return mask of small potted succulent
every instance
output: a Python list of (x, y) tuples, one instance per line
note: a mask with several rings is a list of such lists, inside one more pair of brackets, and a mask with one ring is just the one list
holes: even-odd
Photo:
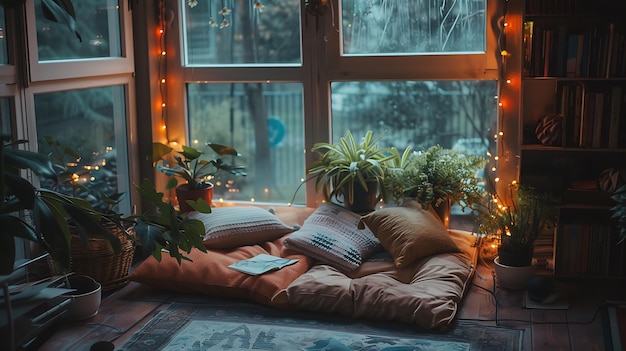
[[(223, 156), (239, 156), (238, 152), (232, 147), (208, 142), (207, 146), (219, 156), (214, 159), (203, 159), (204, 152), (192, 147), (183, 145), (181, 151), (176, 151), (171, 147), (156, 141), (153, 145), (153, 162), (157, 170), (171, 177), (167, 184), (165, 189), (175, 189), (181, 212), (193, 211), (189, 201), (198, 206), (211, 206), (214, 185), (211, 181), (218, 172), (224, 171), (237, 176), (246, 176), (245, 167), (229, 163), (223, 160)], [(170, 164), (166, 157), (173, 152), (174, 161)], [(181, 178), (186, 182), (180, 185), (177, 177)]]
[(319, 152), (320, 156), (309, 169), (307, 173), (315, 175), (316, 181), (316, 189), (322, 192), (326, 201), (343, 201), (345, 207), (356, 213), (363, 213), (372, 211), (379, 200), (388, 201), (390, 197), (385, 181), (385, 175), (387, 174), (388, 162), (395, 157), (388, 148), (380, 148), (375, 144), (381, 136), (373, 137), (372, 131), (368, 131), (358, 143), (351, 132), (347, 131), (344, 137), (335, 143), (322, 142), (314, 144), (312, 151)]

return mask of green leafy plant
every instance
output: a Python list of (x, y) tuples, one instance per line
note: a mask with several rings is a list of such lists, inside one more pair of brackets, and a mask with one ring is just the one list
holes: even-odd
[(611, 218), (616, 219), (619, 229), (619, 234), (620, 238), (618, 244), (622, 243), (626, 238), (626, 185), (622, 185), (616, 189), (610, 198), (616, 202), (616, 204), (610, 208), (611, 214)]
[(371, 184), (375, 184), (379, 190), (378, 199), (387, 202), (390, 197), (385, 181), (388, 164), (394, 157), (389, 148), (379, 148), (376, 144), (381, 136), (373, 137), (372, 131), (368, 131), (362, 140), (357, 143), (351, 132), (347, 131), (345, 135), (336, 143), (330, 143), (322, 142), (314, 144), (312, 151), (322, 154), (307, 172), (316, 176), (316, 189), (322, 192), (326, 201), (330, 201), (334, 197), (342, 197), (351, 204), (354, 202), (354, 184), (359, 184), (363, 189), (368, 190)]
[[(183, 260), (191, 260), (185, 255), (195, 248), (207, 253), (202, 240), (206, 232), (202, 221), (188, 217), (175, 210), (171, 203), (162, 201), (164, 194), (157, 191), (151, 182), (146, 179), (137, 188), (140, 194), (152, 204), (154, 208), (148, 210), (144, 214), (127, 218), (135, 223), (134, 230), (137, 234), (141, 249), (145, 255), (150, 254), (160, 261), (162, 256), (162, 249), (166, 249), (170, 256), (176, 258), (179, 263)], [(194, 208), (203, 213), (210, 213), (210, 206)]]
[[(550, 194), (530, 187), (521, 186), (514, 182), (508, 186), (505, 197), (501, 197), (495, 192), (491, 195), (487, 204), (481, 204), (473, 207), (481, 213), (477, 218), (479, 222), (478, 233), (499, 238), (499, 252), (503, 251), (525, 253), (531, 256), (525, 258), (531, 262), (534, 242), (543, 230), (553, 227), (556, 223), (557, 213), (556, 208), (550, 200)], [(503, 262), (501, 257), (500, 262), (506, 265), (515, 265)]]
[[(155, 142), (153, 145), (153, 161), (157, 170), (171, 177), (166, 186), (167, 189), (175, 188), (178, 184), (178, 180), (176, 176), (183, 178), (188, 184), (188, 189), (199, 189), (204, 187), (218, 172), (225, 171), (237, 176), (246, 176), (245, 167), (228, 163), (221, 158), (224, 156), (239, 156), (239, 154), (233, 147), (210, 143), (206, 145), (218, 155), (216, 159), (207, 160), (202, 158), (204, 153), (194, 148), (183, 145), (181, 151), (174, 151), (174, 149), (160, 142)], [(174, 152), (174, 165), (171, 167), (165, 157)]]
[(486, 192), (483, 185), (484, 180), (476, 174), (485, 166), (486, 162), (483, 157), (443, 148), (438, 144), (425, 150), (417, 152), (412, 152), (411, 147), (407, 147), (401, 155), (396, 149), (392, 150), (395, 156), (393, 161), (388, 183), (393, 194), (393, 198), (398, 202), (405, 198), (413, 198), (425, 207), (429, 205), (436, 207), (447, 201), (458, 204), (463, 209), (470, 207), (474, 204), (482, 202)]
[[(199, 220), (187, 218), (175, 210), (171, 204), (162, 201), (163, 194), (157, 192), (152, 184), (146, 180), (137, 189), (155, 207), (140, 215), (125, 216), (112, 210), (125, 195), (121, 193), (103, 197), (103, 201), (107, 204), (104, 211), (95, 210), (88, 201), (52, 190), (34, 186), (26, 172), (30, 171), (36, 176), (58, 181), (57, 169), (47, 155), (17, 148), (26, 141), (10, 142), (9, 136), (4, 136), (0, 153), (0, 220), (4, 228), (0, 233), (0, 275), (11, 274), (15, 260), (16, 237), (37, 243), (64, 270), (70, 269), (71, 255), (71, 226), (75, 226), (84, 241), (88, 235), (96, 235), (105, 238), (110, 244), (113, 252), (119, 253), (121, 246), (119, 238), (107, 228), (107, 224), (113, 224), (128, 234), (125, 229), (133, 225), (137, 238), (131, 237), (135, 244), (141, 246), (142, 250), (160, 260), (164, 248), (180, 262), (194, 248), (207, 252), (202, 242), (205, 232), (203, 223)], [(204, 206), (196, 206), (199, 212), (211, 212)]]
[(35, 187), (22, 172), (29, 170), (38, 176), (45, 176), (51, 179), (56, 179), (56, 173), (52, 163), (45, 155), (17, 148), (18, 145), (26, 143), (26, 141), (7, 142), (9, 137), (4, 137), (0, 154), (0, 168), (2, 180), (0, 184), (0, 220), (3, 224), (3, 230), (0, 234), (0, 274), (8, 274), (12, 272), (15, 259), (15, 238), (22, 238), (36, 243), (64, 268), (70, 268), (70, 229), (67, 219), (71, 218), (78, 226), (79, 230), (94, 232), (108, 239), (114, 251), (120, 251), (120, 240), (103, 226), (109, 217), (95, 210), (87, 201), (74, 197), (65, 195), (52, 190)]

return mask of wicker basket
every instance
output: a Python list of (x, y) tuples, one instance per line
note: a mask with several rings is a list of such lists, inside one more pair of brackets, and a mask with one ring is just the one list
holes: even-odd
[[(105, 227), (118, 236), (121, 243), (121, 249), (119, 253), (114, 253), (107, 239), (88, 235), (85, 247), (76, 229), (72, 228), (71, 255), (71, 271), (77, 274), (91, 277), (102, 285), (102, 291), (108, 291), (121, 288), (129, 283), (128, 275), (132, 263), (135, 247), (132, 242), (123, 231), (113, 224), (109, 224)], [(130, 235), (134, 235), (134, 231), (131, 228), (126, 230)], [(61, 273), (59, 272), (54, 272), (55, 268), (51, 267), (54, 273)]]

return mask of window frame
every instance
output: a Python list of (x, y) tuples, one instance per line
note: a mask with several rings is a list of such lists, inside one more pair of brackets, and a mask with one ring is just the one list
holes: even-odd
[[(304, 102), (304, 132), (305, 150), (309, 151), (315, 142), (332, 140), (330, 82), (346, 81), (391, 80), (499, 80), (500, 51), (498, 47), (499, 30), (495, 24), (501, 10), (497, 0), (486, 0), (485, 26), (486, 34), (486, 48), (484, 53), (455, 53), (383, 56), (341, 55), (341, 31), (339, 21), (333, 14), (341, 13), (339, 1), (328, 2), (332, 8), (319, 18), (307, 13), (305, 4), (301, 1), (302, 49), (302, 66), (297, 67), (287, 66), (283, 68), (258, 65), (251, 67), (213, 67), (183, 66), (183, 26), (181, 12), (187, 1), (179, 1), (167, 3), (169, 11), (176, 13), (171, 26), (177, 33), (170, 33), (167, 43), (167, 110), (168, 120), (167, 138), (155, 127), (152, 136), (158, 140), (188, 143), (188, 127), (185, 83), (192, 82), (227, 83), (232, 82), (299, 82), (303, 84)], [(314, 182), (306, 182), (306, 206), (317, 207), (323, 200), (322, 195), (316, 192)], [(307, 168), (315, 161), (315, 155), (307, 151), (305, 163)]]
[(28, 1), (25, 3), (26, 17), (26, 29), (29, 71), (29, 78), (30, 82), (46, 81), (86, 77), (103, 76), (124, 73), (132, 73), (134, 70), (134, 58), (133, 49), (131, 12), (129, 6), (130, 1), (118, 0), (119, 11), (120, 15), (120, 39), (121, 57), (113, 57), (82, 59), (50, 61), (40, 62), (39, 61), (35, 12), (35, 6), (34, 1)]

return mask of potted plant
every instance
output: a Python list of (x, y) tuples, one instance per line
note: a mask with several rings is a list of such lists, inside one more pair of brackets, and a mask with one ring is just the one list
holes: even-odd
[[(213, 184), (211, 181), (218, 172), (225, 171), (237, 176), (246, 176), (245, 167), (228, 163), (221, 158), (224, 156), (239, 156), (239, 153), (232, 147), (208, 142), (207, 146), (217, 154), (217, 158), (208, 160), (203, 158), (204, 153), (194, 148), (183, 145), (181, 151), (176, 151), (172, 148), (160, 142), (155, 142), (153, 145), (153, 162), (157, 170), (171, 177), (166, 186), (166, 189), (175, 189), (181, 212), (188, 212), (194, 209), (189, 205), (189, 201), (194, 201), (202, 199), (212, 207)], [(165, 157), (174, 151), (175, 152), (173, 157), (175, 161), (171, 167)], [(177, 177), (182, 178), (186, 183), (179, 185)]]
[(373, 137), (372, 131), (368, 131), (360, 142), (356, 142), (351, 132), (347, 131), (345, 135), (336, 143), (319, 142), (313, 145), (312, 152), (319, 152), (320, 156), (308, 170), (309, 174), (316, 175), (316, 189), (322, 192), (326, 201), (336, 200), (343, 201), (345, 207), (354, 212), (360, 213), (369, 212), (373, 210), (377, 201), (381, 200), (385, 202), (389, 200), (390, 196), (385, 181), (385, 177), (388, 167), (388, 162), (394, 158), (390, 148), (378, 148), (376, 143), (381, 136)]
[[(52, 163), (45, 155), (16, 148), (20, 144), (27, 143), (23, 141), (5, 143), (9, 138), (4, 136), (2, 145), (0, 159), (2, 204), (0, 204), (0, 220), (3, 224), (5, 229), (3, 234), (0, 238), (0, 248), (2, 252), (0, 264), (0, 274), (8, 274), (12, 272), (15, 259), (15, 238), (19, 237), (37, 243), (56, 261), (65, 268), (70, 268), (70, 248), (69, 244), (70, 230), (67, 219), (70, 218), (82, 228), (95, 232), (108, 240), (113, 250), (120, 251), (120, 241), (102, 225), (102, 214), (97, 212), (87, 201), (43, 188), (37, 188), (25, 177), (20, 173), (27, 169), (40, 177), (44, 176), (49, 179), (56, 179), (56, 173)], [(24, 216), (25, 211), (30, 214), (30, 220)]]
[(535, 241), (542, 231), (552, 228), (556, 222), (556, 207), (551, 203), (549, 194), (530, 187), (524, 187), (514, 182), (508, 186), (505, 197), (501, 197), (495, 192), (491, 196), (488, 204), (474, 206), (480, 211), (478, 232), (490, 236), (496, 235), (499, 240), (498, 255), (494, 261), (497, 275), (500, 285), (506, 288), (517, 289), (525, 288), (527, 282), (534, 273), (532, 262)]
[(29, 170), (39, 177), (43, 176), (49, 179), (56, 179), (57, 175), (53, 164), (46, 155), (16, 148), (27, 141), (7, 142), (10, 137), (4, 136), (0, 154), (0, 191), (2, 202), (0, 206), (0, 219), (4, 227), (0, 240), (0, 275), (12, 274), (15, 261), (15, 238), (22, 238), (36, 243), (66, 270), (70, 270), (71, 256), (70, 243), (71, 233), (68, 218), (75, 223), (81, 233), (90, 233), (106, 239), (113, 252), (119, 253), (121, 246), (120, 239), (107, 228), (106, 223), (112, 223), (125, 227), (132, 224), (137, 237), (134, 243), (160, 261), (161, 249), (165, 249), (180, 262), (194, 247), (206, 253), (202, 240), (205, 233), (202, 221), (188, 218), (176, 211), (170, 203), (163, 202), (163, 194), (157, 192), (152, 184), (146, 180), (138, 187), (139, 192), (153, 204), (154, 208), (141, 215), (123, 216), (118, 213), (105, 213), (96, 210), (85, 200), (43, 188), (35, 187), (21, 172)]
[(392, 171), (389, 178), (389, 184), (396, 202), (400, 202), (407, 198), (411, 198), (422, 204), (425, 209), (429, 204), (437, 211), (443, 221), (449, 217), (450, 205), (457, 204), (463, 210), (481, 202), (485, 194), (482, 178), (477, 176), (478, 172), (483, 169), (486, 163), (485, 158), (455, 150), (443, 148), (438, 144), (425, 150), (417, 152), (412, 152), (411, 147), (407, 147), (401, 155), (394, 149), (395, 154)]

